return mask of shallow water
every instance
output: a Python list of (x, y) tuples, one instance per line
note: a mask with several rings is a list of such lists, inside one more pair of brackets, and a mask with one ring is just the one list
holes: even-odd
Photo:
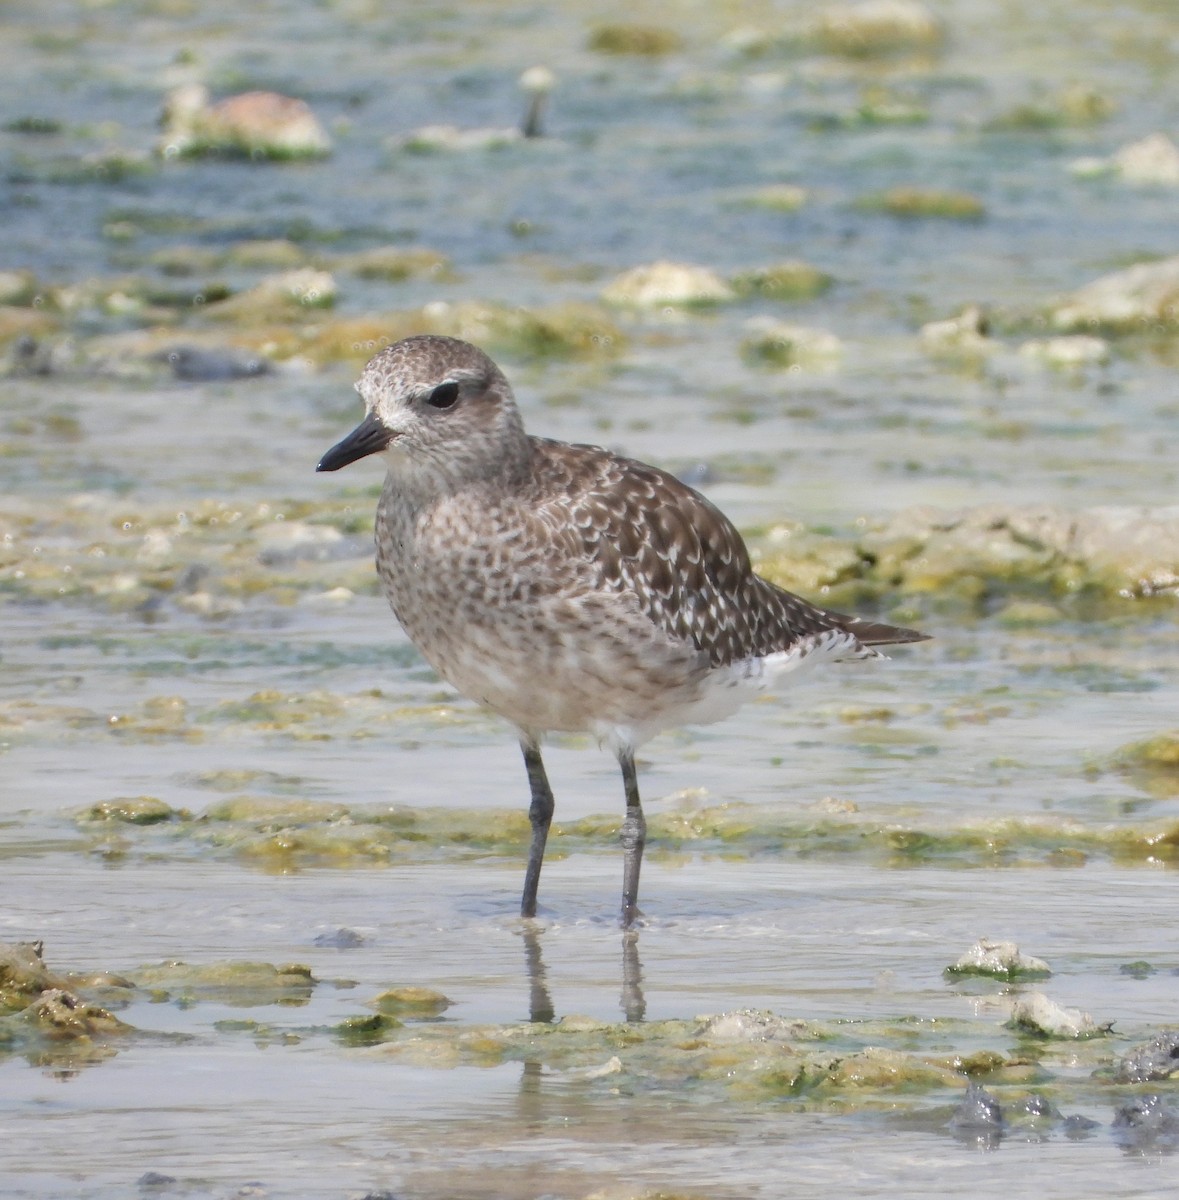
[[(620, 790), (612, 758), (570, 737), (545, 753), (559, 803), (534, 936), (518, 922), (525, 781), (511, 733), (436, 681), (394, 625), (372, 577), (368, 532), (380, 476), (371, 464), (317, 478), (313, 464), (358, 418), (353, 362), (327, 362), (256, 379), (186, 384), (153, 373), (73, 372), (3, 380), (0, 579), (0, 941), (43, 940), (50, 967), (127, 974), (164, 961), (303, 963), (319, 982), (299, 997), (139, 988), (110, 1003), (136, 1035), (25, 1051), (0, 1047), (0, 1190), (11, 1197), (173, 1195), (474, 1197), (934, 1195), (1169, 1196), (1174, 1135), (1123, 1137), (1114, 1113), (1144, 1091), (1175, 1099), (1173, 1081), (1119, 1086), (1108, 1072), (1128, 1048), (1176, 1022), (1175, 773), (1117, 770), (1117, 750), (1175, 726), (1179, 660), (1171, 601), (1009, 624), (933, 597), (885, 597), (937, 640), (752, 706), (723, 726), (663, 735), (641, 751), (641, 781), (652, 826), (637, 943), (616, 930)], [(27, 268), (49, 286), (134, 273), (166, 282), (153, 253), (281, 236), (323, 255), (392, 244), (431, 247), (451, 260), (454, 278), (386, 283), (339, 274), (338, 318), (472, 299), (527, 306), (594, 300), (615, 272), (665, 256), (732, 272), (801, 257), (835, 276), (829, 292), (798, 304), (754, 298), (711, 310), (613, 314), (626, 345), (570, 359), (498, 351), (534, 432), (614, 446), (692, 477), (754, 538), (789, 520), (836, 536), (915, 504), (1159, 505), (1172, 501), (1179, 459), (1173, 340), (1117, 345), (1108, 365), (1053, 372), (1017, 352), (1048, 300), (1134, 258), (1174, 253), (1174, 189), (1074, 178), (1067, 164), (1175, 124), (1178, 29), (1168, 4), (947, 2), (948, 46), (934, 57), (865, 62), (824, 54), (742, 56), (723, 40), (734, 28), (802, 18), (804, 5), (684, 5), (675, 11), (686, 48), (661, 58), (606, 57), (586, 49), (597, 7), (302, 5), (43, 4), (12, 12), (0, 57), (0, 106), (8, 115), (60, 122), (57, 134), (3, 131), (3, 267)], [(982, 1082), (1009, 1108), (1030, 1090), (1100, 1123), (1084, 1136), (1014, 1122), (998, 1137), (953, 1126), (966, 1078), (770, 1085), (757, 1049), (699, 1060), (700, 1034), (665, 1025), (748, 1008), (812, 1023), (833, 1057), (881, 1047), (922, 1065), (992, 1051), (1006, 1061)], [(194, 73), (224, 92), (271, 86), (306, 98), (329, 125), (337, 148), (325, 163), (283, 166), (200, 160), (104, 174), (86, 154), (149, 151), (164, 88)], [(1012, 986), (943, 975), (980, 935), (1012, 940), (1053, 967), (1038, 989), (1114, 1028), (1092, 1042), (1041, 1042), (1005, 1027)], [(559, 72), (548, 139), (488, 153), (408, 155), (396, 140), (422, 124), (509, 125), (519, 111), (514, 75), (537, 60)], [(830, 369), (764, 370), (741, 355), (749, 319), (768, 315), (838, 333), (844, 354)], [(931, 359), (915, 330), (971, 301), (994, 306), (1003, 348), (983, 366)], [(970, 192), (987, 206), (982, 221), (901, 220), (853, 206), (863, 196), (913, 181)], [(986, 124), (1079, 84), (1109, 98), (1107, 121), (995, 132)], [(442, 991), (452, 1006), (369, 1040), (340, 1032), (391, 986)], [(143, 795), (170, 805), (175, 819), (146, 826), (86, 817), (95, 804)], [(924, 124), (872, 124), (852, 119), (873, 89), (929, 109)], [(749, 190), (787, 181), (810, 192), (793, 214), (738, 204)], [(81, 343), (135, 326), (135, 318), (95, 307), (67, 327)], [(246, 288), (259, 273), (231, 263), (197, 279)], [(244, 796), (255, 816), (216, 815)]]

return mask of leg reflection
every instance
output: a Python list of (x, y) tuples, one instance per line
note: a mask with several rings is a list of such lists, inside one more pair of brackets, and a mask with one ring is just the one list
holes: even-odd
[(522, 936), (524, 940), (526, 969), (529, 987), (529, 1021), (533, 1023), (552, 1023), (555, 1018), (555, 1012), (547, 981), (540, 942), (540, 931), (532, 921), (525, 923)]
[(639, 934), (637, 930), (629, 929), (622, 934), (622, 986), (621, 1005), (627, 1023), (639, 1023), (645, 1018), (646, 1004), (642, 988), (642, 971), (638, 948)]

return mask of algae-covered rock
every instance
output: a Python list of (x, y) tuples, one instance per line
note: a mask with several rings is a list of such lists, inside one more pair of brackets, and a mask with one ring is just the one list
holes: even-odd
[(42, 943), (0, 943), (0, 1015), (22, 1010), (43, 992), (52, 988), (65, 986), (65, 981), (50, 971), (44, 964)]
[(796, 212), (806, 204), (808, 197), (806, 189), (797, 185), (782, 183), (767, 185), (734, 197), (734, 202), (750, 207), (785, 213)]
[(1179, 147), (1164, 133), (1155, 133), (1123, 147), (1109, 157), (1087, 157), (1076, 160), (1071, 165), (1072, 173), (1082, 177), (1115, 175), (1128, 183), (1141, 185), (1171, 187), (1179, 184)]
[(381, 1012), (372, 1014), (347, 1018), (335, 1026), (335, 1036), (343, 1045), (355, 1047), (376, 1045), (384, 1041), (387, 1035), (403, 1027), (403, 1023), (393, 1015)]
[(790, 1042), (801, 1039), (810, 1040), (816, 1037), (814, 1027), (806, 1021), (785, 1019), (769, 1011), (744, 1009), (720, 1014), (703, 1018), (697, 1033), (698, 1038), (714, 1043), (737, 1042)]
[(69, 990), (52, 988), (45, 991), (18, 1015), (21, 1021), (35, 1027), (36, 1031), (54, 1041), (69, 1039), (99, 1039), (130, 1032), (132, 1028), (101, 1006), (87, 1001)]
[(589, 48), (599, 53), (614, 55), (630, 55), (648, 57), (656, 57), (679, 51), (684, 44), (678, 32), (667, 27), (622, 23), (600, 24), (591, 31), (588, 42)]
[(143, 967), (128, 974), (136, 985), (150, 992), (158, 999), (183, 1003), (212, 1002), (241, 1007), (275, 1004), (297, 1006), (306, 1004), (318, 982), (306, 966), (299, 964), (274, 965), (262, 962), (226, 960), (201, 964), (190, 964), (174, 961)]
[(1086, 366), (1104, 364), (1110, 359), (1110, 344), (1105, 339), (1082, 334), (1077, 334), (1044, 339), (1034, 339), (1020, 345), (1019, 352), (1022, 357), (1061, 370), (1075, 370)]
[(1179, 255), (1157, 261), (1141, 263), (1098, 278), (1053, 305), (1049, 311), (1049, 320), (1059, 330), (1099, 333), (1111, 336), (1138, 332), (1173, 331), (1179, 328)]
[(714, 271), (698, 265), (661, 260), (648, 265), (635, 267), (612, 280), (602, 292), (602, 299), (610, 304), (642, 308), (669, 306), (707, 306), (732, 300), (737, 293)]
[(1072, 512), (1049, 508), (981, 506), (962, 510), (911, 509), (863, 535), (859, 545), (873, 559), (875, 572), (904, 591), (936, 594), (945, 599), (979, 600), (993, 589), (1040, 589), (1061, 595), (1084, 590), (1109, 596), (1145, 596), (1179, 589), (1179, 508), (1149, 509), (1106, 507)]
[(1101, 1036), (1108, 1032), (1108, 1027), (1098, 1026), (1091, 1016), (1082, 1010), (1066, 1008), (1056, 1003), (1040, 992), (1033, 992), (1015, 999), (1009, 1023), (1015, 1029), (1047, 1038), (1071, 1040), (1087, 1039)]
[(87, 822), (113, 821), (136, 825), (152, 825), (177, 819), (180, 814), (165, 802), (157, 797), (141, 796), (137, 797), (121, 797), (99, 802), (84, 810), (80, 816), (81, 820)]
[(858, 58), (868, 58), (938, 50), (946, 36), (942, 24), (920, 0), (862, 0), (858, 3), (834, 5), (821, 10), (814, 19), (810, 34), (818, 48), (828, 53)]
[(25, 307), (33, 305), (41, 290), (35, 275), (27, 269), (0, 269), (0, 306), (12, 306)]
[(810, 299), (825, 292), (834, 282), (831, 276), (810, 264), (791, 260), (737, 274), (731, 281), (733, 289), (740, 295), (754, 295), (777, 300), (801, 300)]
[(333, 306), (336, 295), (336, 286), (333, 277), (327, 272), (307, 267), (280, 273), (264, 280), (253, 288), (206, 306), (203, 313), (210, 319), (238, 321), (249, 324), (259, 324)]
[(837, 336), (825, 330), (792, 324), (768, 318), (756, 318), (748, 323), (749, 334), (741, 342), (741, 354), (750, 364), (779, 369), (799, 368), (830, 369), (837, 365), (842, 353), (842, 344)]
[(913, 1091), (918, 1089), (961, 1086), (960, 1073), (933, 1060), (891, 1049), (868, 1047), (859, 1052), (837, 1058), (827, 1065), (821, 1078), (812, 1080), (825, 1088)]
[(621, 352), (627, 339), (603, 308), (585, 303), (565, 303), (542, 308), (525, 308), (475, 301), (453, 302), (437, 301), (417, 309), (360, 318), (347, 318), (320, 323), (301, 332), (275, 330), (273, 335), (294, 337), (286, 349), (289, 354), (301, 353), (315, 361), (328, 362), (340, 359), (367, 360), (377, 349), (408, 336), (425, 333), (456, 337), (487, 347), (493, 353), (533, 358), (579, 358), (612, 357)]
[(322, 157), (330, 152), (332, 142), (305, 101), (270, 92), (254, 91), (232, 96), (211, 104), (208, 90), (201, 85), (191, 84), (173, 90), (166, 99), (162, 118), (163, 132), (158, 149), (163, 157), (214, 155), (242, 156), (257, 160), (285, 160)]
[(945, 969), (950, 976), (979, 975), (1011, 981), (1020, 978), (1044, 978), (1051, 974), (1051, 969), (1046, 962), (1033, 956), (1025, 955), (1014, 942), (981, 938), (953, 964)]
[(999, 132), (1023, 132), (1036, 133), (1066, 127), (1081, 127), (1095, 125), (1108, 119), (1117, 108), (1109, 96), (1092, 85), (1075, 82), (1053, 95), (1021, 103), (986, 122), (984, 129)]
[(304, 800), (296, 797), (264, 797), (242, 795), (234, 796), (210, 806), (204, 815), (208, 821), (247, 822), (259, 825), (305, 824), (324, 821), (336, 821), (346, 816), (349, 810), (344, 806), (321, 801)]
[(440, 992), (430, 988), (415, 986), (402, 986), (389, 989), (377, 996), (371, 1003), (380, 1013), (411, 1018), (437, 1017), (454, 1003)]
[(426, 278), (439, 279), (451, 277), (450, 261), (443, 255), (427, 248), (403, 248), (395, 246), (383, 246), (372, 249), (339, 256), (333, 262), (335, 269), (353, 274), (361, 278), (397, 282), (412, 278)]
[(1119, 750), (1115, 757), (1115, 763), (1129, 769), (1145, 769), (1155, 771), (1173, 772), (1179, 777), (1179, 729), (1156, 735), (1148, 739), (1128, 744)]
[(1146, 739), (1125, 745), (1112, 755), (1109, 765), (1129, 777), (1131, 781), (1150, 794), (1166, 800), (1179, 795), (1179, 729), (1161, 733)]
[(969, 193), (914, 185), (903, 185), (861, 197), (854, 206), (864, 211), (880, 212), (903, 219), (942, 219), (964, 221), (976, 221), (985, 216), (985, 206), (979, 198)]
[(982, 308), (977, 305), (969, 305), (956, 316), (927, 323), (920, 328), (920, 340), (923, 348), (932, 356), (939, 358), (962, 358), (978, 360), (994, 352), (1000, 345), (990, 335), (989, 324)]

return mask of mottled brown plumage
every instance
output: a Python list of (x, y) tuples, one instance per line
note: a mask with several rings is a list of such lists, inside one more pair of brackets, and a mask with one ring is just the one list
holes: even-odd
[(363, 424), (323, 457), (319, 470), (334, 470), (368, 454), (383, 452), (389, 470), (376, 518), (377, 568), (396, 616), (429, 663), (462, 693), (501, 714), (519, 729), (531, 786), (533, 835), (522, 913), (531, 916), (553, 802), (537, 747), (547, 730), (588, 731), (611, 744), (622, 766), (627, 796), (623, 922), (633, 920), (644, 831), (633, 761), (634, 748), (665, 727), (721, 719), (783, 675), (817, 662), (879, 657), (874, 646), (923, 640), (923, 634), (824, 610), (756, 575), (740, 533), (706, 498), (665, 472), (593, 446), (573, 445), (526, 435), (507, 380), (492, 361), (474, 346), (452, 339), (423, 335), (392, 345), (370, 361), (357, 385), (368, 410)]

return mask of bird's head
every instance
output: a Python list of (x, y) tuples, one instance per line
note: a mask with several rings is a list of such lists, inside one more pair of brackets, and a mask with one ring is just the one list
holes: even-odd
[(485, 477), (510, 467), (528, 446), (508, 380), (490, 358), (475, 346), (453, 338), (423, 334), (402, 340), (381, 351), (368, 362), (355, 386), (365, 404), (366, 414), (359, 426), (324, 454), (316, 470), (332, 472), (369, 455), (381, 453), (392, 471), (407, 466), (457, 480)]

